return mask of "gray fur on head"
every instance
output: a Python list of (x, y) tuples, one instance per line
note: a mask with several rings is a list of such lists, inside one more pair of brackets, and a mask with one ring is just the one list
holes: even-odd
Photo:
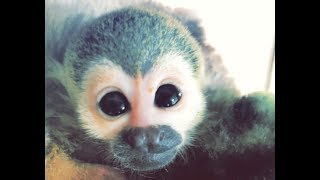
[(65, 59), (71, 62), (75, 71), (75, 80), (79, 81), (85, 71), (84, 67), (90, 67), (90, 61), (94, 60), (95, 62), (105, 58), (121, 66), (126, 73), (133, 76), (137, 73), (141, 73), (143, 75), (148, 72), (158, 58), (170, 52), (176, 52), (182, 55), (192, 65), (195, 72), (197, 72), (199, 63), (199, 48), (187, 30), (178, 22), (171, 19), (157, 12), (133, 8), (128, 8), (115, 11), (102, 16), (89, 23), (71, 43), (66, 53)]

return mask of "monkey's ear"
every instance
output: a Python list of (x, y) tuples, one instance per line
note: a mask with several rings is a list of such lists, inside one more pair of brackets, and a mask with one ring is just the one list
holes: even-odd
[(201, 21), (199, 17), (192, 11), (187, 9), (181, 8), (177, 8), (175, 9), (174, 10), (174, 14), (176, 18), (180, 21), (181, 21), (191, 34), (198, 42), (201, 46), (204, 45), (205, 36), (204, 31), (204, 30), (201, 25)]

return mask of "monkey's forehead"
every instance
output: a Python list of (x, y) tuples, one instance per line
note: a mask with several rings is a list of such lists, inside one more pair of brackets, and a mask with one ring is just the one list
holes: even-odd
[[(193, 67), (194, 73), (198, 72), (200, 57), (200, 48), (196, 41), (182, 24), (172, 17), (162, 13), (149, 10), (133, 8), (125, 8), (104, 15), (94, 20), (84, 27), (71, 43), (67, 51), (67, 58), (71, 59), (74, 69), (79, 70), (75, 75), (76, 79), (82, 77), (79, 73), (83, 72), (90, 62), (99, 59), (107, 59), (120, 66), (129, 75), (134, 76), (138, 73), (144, 75), (151, 69), (157, 59), (165, 54), (172, 53), (182, 55), (187, 62)], [(72, 52), (72, 56), (68, 56), (68, 52)]]

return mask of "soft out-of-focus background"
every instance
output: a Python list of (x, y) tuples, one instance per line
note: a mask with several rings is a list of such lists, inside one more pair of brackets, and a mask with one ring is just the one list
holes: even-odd
[(217, 51), (221, 56), (225, 65), (228, 69), (230, 74), (234, 77), (236, 83), (240, 89), (242, 94), (246, 94), (251, 92), (267, 90), (275, 94), (275, 71), (274, 57), (275, 17), (275, 0), (186, 0), (154, 0), (174, 8), (185, 8), (192, 9), (202, 20), (202, 25), (205, 29), (208, 43), (214, 46)]

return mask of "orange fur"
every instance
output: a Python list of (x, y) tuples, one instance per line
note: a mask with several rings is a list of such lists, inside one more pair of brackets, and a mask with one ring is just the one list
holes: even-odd
[(141, 93), (139, 89), (140, 85), (142, 82), (142, 78), (140, 74), (138, 74), (136, 78), (134, 80), (134, 95), (132, 101), (132, 105), (130, 106), (135, 107), (132, 110), (130, 120), (129, 120), (132, 126), (137, 126), (142, 122), (140, 122), (141, 120), (139, 116), (141, 106), (140, 108), (140, 106), (139, 101), (141, 97)]
[(84, 163), (77, 162), (71, 159), (56, 146), (52, 148), (51, 153), (47, 155), (45, 161), (46, 161), (45, 166), (45, 179), (48, 180), (105, 180), (112, 180), (110, 179), (119, 180), (124, 180), (125, 178), (118, 172), (114, 169), (109, 168), (104, 166)]

